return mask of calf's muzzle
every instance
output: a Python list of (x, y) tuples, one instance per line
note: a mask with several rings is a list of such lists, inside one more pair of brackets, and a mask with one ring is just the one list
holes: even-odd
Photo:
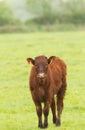
[(46, 75), (44, 74), (46, 73), (40, 73), (36, 76), (39, 77), (37, 78), (44, 79)]

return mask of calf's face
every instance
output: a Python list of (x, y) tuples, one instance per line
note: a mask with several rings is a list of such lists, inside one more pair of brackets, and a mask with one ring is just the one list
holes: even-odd
[(34, 59), (30, 58), (27, 58), (28, 63), (32, 63), (35, 67), (36, 72), (37, 74), (37, 78), (39, 78), (41, 80), (45, 79), (48, 69), (48, 65), (50, 64), (53, 57), (52, 55), (50, 58), (48, 58), (44, 56), (39, 56)]
[(46, 75), (48, 68), (48, 61), (47, 57), (36, 57), (35, 60), (35, 66), (37, 74), (37, 77), (41, 79), (43, 79), (47, 76)]

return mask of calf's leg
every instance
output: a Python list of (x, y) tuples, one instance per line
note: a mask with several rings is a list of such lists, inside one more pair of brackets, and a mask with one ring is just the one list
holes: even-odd
[(44, 111), (43, 109), (44, 115), (44, 123), (43, 128), (47, 128), (48, 126), (48, 117), (50, 105), (49, 102), (46, 102), (44, 105)]
[(54, 97), (53, 97), (51, 105), (51, 108), (53, 116), (53, 123), (56, 123), (56, 109)]
[(41, 104), (37, 104), (36, 107), (36, 109), (38, 117), (38, 127), (43, 128), (42, 121), (42, 108)]
[(59, 95), (57, 95), (57, 109), (58, 113), (56, 122), (56, 126), (60, 126), (61, 124), (61, 116), (63, 108), (63, 98)]
[(61, 116), (63, 108), (63, 101), (65, 93), (66, 88), (63, 86), (62, 86), (61, 90), (58, 92), (57, 97), (57, 106), (58, 116), (56, 122), (56, 126), (60, 126), (61, 124)]

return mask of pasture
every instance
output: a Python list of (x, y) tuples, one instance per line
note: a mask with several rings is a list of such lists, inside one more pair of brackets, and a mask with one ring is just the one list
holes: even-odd
[(52, 115), (50, 110), (49, 119), (49, 125), (47, 129), (48, 130), (84, 130), (85, 128), (85, 32), (81, 31), (77, 32), (56, 32), (50, 33), (52, 32), (46, 33), (48, 32), (42, 33), (28, 33), (24, 34), (20, 33), (14, 34), (0, 34), (0, 130), (38, 130), (37, 123), (37, 117), (34, 104), (32, 100), (28, 85), (28, 80), (31, 67), (32, 66), (28, 64), (26, 60), (27, 57), (34, 57), (38, 55), (45, 55), (49, 57), (49, 56), (54, 55), (58, 56), (64, 60), (66, 62), (67, 66), (67, 88), (66, 95), (64, 101), (64, 108), (61, 119), (62, 121), (61, 127), (56, 127), (52, 122)]

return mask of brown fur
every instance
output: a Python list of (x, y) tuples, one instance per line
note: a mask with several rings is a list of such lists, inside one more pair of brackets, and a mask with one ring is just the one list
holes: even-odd
[[(66, 66), (64, 62), (60, 58), (53, 56), (52, 56), (48, 59), (47, 57), (43, 56), (39, 56), (35, 58), (35, 60), (31, 59), (33, 58), (28, 58), (27, 60), (30, 64), (30, 61), (33, 65), (30, 76), (30, 88), (33, 100), (35, 104), (38, 117), (38, 126), (41, 128), (46, 128), (48, 125), (48, 120), (49, 108), (51, 107), (52, 112), (53, 116), (53, 123), (55, 123), (57, 127), (58, 126), (61, 124), (61, 115), (63, 107), (63, 101), (65, 93), (66, 87)], [(45, 73), (45, 77), (41, 80), (41, 79), (37, 77), (38, 72), (36, 70), (36, 63), (42, 66), (42, 65), (47, 67), (48, 68), (43, 71), (42, 67), (40, 71), (44, 72)], [(56, 116), (55, 104), (54, 95), (56, 95), (57, 99), (57, 107), (58, 115)], [(44, 113), (44, 125), (42, 122), (42, 112)], [(42, 111), (42, 107), (41, 103), (44, 103), (44, 107), (43, 111)]]

